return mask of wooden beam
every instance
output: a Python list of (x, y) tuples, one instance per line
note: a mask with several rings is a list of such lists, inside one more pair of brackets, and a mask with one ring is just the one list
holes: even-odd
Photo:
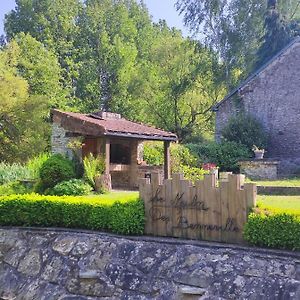
[(170, 141), (164, 141), (164, 178), (166, 179), (170, 179), (171, 175), (170, 164)]
[(106, 137), (105, 140), (105, 174), (109, 174), (110, 172), (110, 139)]

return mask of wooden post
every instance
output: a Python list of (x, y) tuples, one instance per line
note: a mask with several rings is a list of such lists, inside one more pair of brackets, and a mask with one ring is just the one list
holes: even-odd
[(164, 178), (166, 179), (170, 179), (170, 172), (171, 174), (170, 167), (170, 141), (164, 141)]
[(106, 137), (105, 142), (105, 174), (109, 174), (110, 172), (110, 139)]

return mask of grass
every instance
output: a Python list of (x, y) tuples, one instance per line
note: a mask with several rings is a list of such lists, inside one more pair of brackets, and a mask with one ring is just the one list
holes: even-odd
[(277, 212), (291, 213), (292, 214), (300, 215), (300, 195), (298, 196), (284, 196), (278, 195), (274, 196), (262, 195), (258, 195), (257, 198), (257, 203), (258, 207), (262, 209), (266, 209), (276, 213)]
[(75, 197), (79, 200), (88, 201), (89, 199), (95, 202), (99, 201), (100, 202), (106, 201), (113, 202), (117, 201), (122, 202), (127, 202), (133, 200), (135, 200), (139, 198), (139, 192), (133, 191), (112, 191), (112, 192), (104, 194), (91, 194), (87, 196), (77, 196)]
[(300, 179), (299, 177), (297, 178), (290, 178), (278, 180), (262, 181), (256, 180), (258, 181), (253, 181), (247, 180), (247, 182), (253, 182), (257, 184), (259, 186), (270, 186), (287, 187), (300, 187)]

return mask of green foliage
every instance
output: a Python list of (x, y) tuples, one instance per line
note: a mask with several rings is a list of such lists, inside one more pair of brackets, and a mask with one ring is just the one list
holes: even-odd
[(0, 162), (0, 184), (3, 184), (16, 181), (18, 180), (27, 179), (32, 179), (32, 172), (25, 166), (18, 163), (8, 164), (9, 163)]
[[(193, 154), (191, 150), (184, 145), (178, 144), (171, 144), (171, 173), (183, 173), (185, 178), (194, 181), (203, 179), (203, 175), (208, 172), (198, 167), (199, 165), (199, 161), (196, 155)], [(147, 164), (152, 165), (163, 165), (164, 161), (164, 151), (162, 143), (153, 142), (149, 142), (144, 144), (144, 150), (143, 157)]]
[(117, 200), (112, 199), (111, 195), (96, 198), (84, 197), (75, 197), (67, 196), (63, 197), (55, 196), (43, 196), (35, 194), (28, 195), (18, 195), (4, 196), (0, 197), (0, 226), (27, 226), (56, 227), (75, 228), (99, 230), (108, 230), (116, 233), (125, 234), (142, 234), (144, 230), (144, 211), (143, 202), (138, 199), (137, 195), (131, 196), (124, 195), (124, 199), (121, 198)]
[[(196, 131), (199, 136), (204, 132), (213, 133), (213, 121), (210, 106), (222, 98), (226, 92), (219, 75), (223, 70), (214, 52), (193, 40), (183, 38), (180, 31), (168, 27), (164, 21), (154, 24), (144, 4), (134, 0), (127, 1), (95, 0), (84, 1), (76, 0), (43, 0), (39, 1), (17, 0), (15, 9), (5, 17), (5, 29), (8, 40), (13, 40), (18, 43), (21, 52), (18, 70), (27, 80), (32, 92), (47, 95), (51, 104), (62, 107), (66, 106), (70, 109), (88, 112), (101, 108), (121, 113), (125, 117), (133, 120), (147, 122), (170, 131), (176, 132), (180, 140), (185, 140)], [(64, 89), (62, 92), (60, 82), (62, 82)], [(28, 58), (24, 54), (28, 50)], [(61, 69), (57, 68), (57, 60)], [(43, 81), (38, 75), (40, 71)]]
[(188, 144), (187, 147), (196, 155), (197, 155), (200, 161), (214, 163), (218, 166), (220, 171), (231, 171), (236, 173), (239, 171), (239, 167), (238, 162), (241, 160), (249, 159), (251, 157), (251, 153), (249, 151), (244, 145), (238, 144), (234, 142), (228, 142), (222, 141), (224, 142), (218, 143), (213, 142), (204, 144)]
[(143, 152), (143, 158), (147, 163), (147, 164), (155, 166), (163, 165), (164, 159), (164, 152), (163, 145), (162, 143), (150, 142), (146, 142), (148, 143), (144, 143)]
[(267, 146), (267, 135), (261, 123), (250, 115), (240, 114), (236, 116), (231, 118), (223, 129), (221, 133), (223, 138), (227, 141), (234, 142), (244, 145), (250, 150), (252, 149), (253, 145), (255, 145), (259, 148), (265, 149)]
[(194, 156), (186, 146), (181, 144), (172, 144), (170, 152), (171, 152), (171, 163), (172, 171), (175, 172), (180, 172), (182, 166), (197, 167), (198, 165), (198, 161), (196, 156)]
[(21, 194), (27, 194), (32, 192), (32, 188), (30, 188), (26, 186), (19, 181), (14, 181), (1, 185), (0, 186), (0, 195), (4, 195)]
[(59, 196), (69, 195), (70, 196), (76, 196), (87, 195), (92, 191), (92, 187), (90, 185), (79, 179), (72, 179), (70, 180), (61, 182), (56, 185), (50, 190), (49, 194)]
[(40, 170), (44, 162), (48, 159), (50, 155), (47, 153), (42, 153), (37, 156), (34, 157), (28, 161), (26, 165), (29, 170), (31, 174), (31, 178), (38, 179), (40, 176)]
[[(286, 20), (283, 16), (278, 9), (277, 4), (273, 5), (272, 1), (269, 1), (268, 7), (267, 11), (265, 15), (264, 28), (264, 34), (262, 38), (262, 42), (257, 52), (256, 66), (255, 64), (256, 69), (260, 67), (268, 61), (289, 43), (293, 38), (293, 34), (290, 27), (290, 20)], [(299, 19), (298, 22), (299, 25)]]
[(0, 50), (0, 97), (1, 101), (0, 110), (0, 122), (1, 126), (0, 137), (0, 161), (13, 162), (20, 162), (25, 161), (29, 158), (45, 150), (50, 135), (49, 126), (45, 121), (48, 114), (49, 103), (47, 97), (31, 93), (30, 87), (25, 79), (21, 77), (18, 67), (20, 56), (20, 48), (15, 41), (12, 41)]
[[(219, 0), (209, 1), (187, 0), (177, 0), (176, 5), (179, 12), (183, 15), (185, 23), (193, 33), (197, 34), (204, 43), (211, 48), (215, 49), (224, 65), (223, 73), (223, 77), (230, 89), (249, 74), (253, 69), (255, 64), (257, 66), (268, 57), (273, 55), (287, 42), (286, 35), (287, 31), (291, 31), (293, 36), (299, 35), (299, 23), (300, 6), (298, 0), (285, 0), (269, 1), (272, 6), (276, 1), (276, 9), (272, 9), (268, 12), (267, 1), (257, 0), (233, 0), (229, 1)], [(258, 47), (260, 49), (257, 54)]]
[(201, 168), (191, 167), (183, 165), (180, 168), (180, 172), (182, 172), (184, 176), (184, 178), (190, 180), (194, 183), (197, 180), (203, 180), (205, 174), (209, 174), (209, 171), (205, 170), (204, 170)]
[(89, 155), (85, 157), (83, 161), (84, 167), (84, 177), (87, 182), (95, 188), (95, 177), (104, 173), (105, 167), (105, 161), (104, 157), (99, 157), (101, 156), (96, 157), (91, 153), (89, 153)]
[(282, 213), (275, 214), (255, 213), (251, 213), (249, 217), (248, 221), (244, 228), (244, 235), (246, 240), (250, 243), (254, 245), (261, 246), (265, 246), (275, 248), (296, 250), (299, 251), (300, 249), (300, 217), (295, 215), (288, 214)]
[(61, 73), (62, 72), (57, 58), (53, 52), (45, 48), (43, 44), (28, 34), (20, 33), (15, 36), (14, 40), (17, 44), (19, 48), (19, 54), (17, 58), (17, 65), (18, 73), (27, 81), (30, 90), (30, 94), (47, 96), (51, 106), (61, 107), (65, 107), (65, 98), (66, 94), (61, 85), (62, 78)]
[(71, 161), (59, 154), (57, 154), (50, 156), (42, 165), (40, 171), (40, 178), (43, 190), (44, 189), (53, 188), (55, 185), (63, 181), (65, 181), (71, 179), (75, 177), (75, 172), (74, 167)]
[[(198, 163), (197, 158), (192, 154), (188, 148), (183, 145), (179, 144), (171, 144), (170, 150), (171, 154), (171, 164), (174, 172), (177, 172), (181, 165), (191, 166), (192, 167), (196, 167)], [(143, 157), (147, 164), (152, 165), (163, 165), (164, 161), (164, 148), (163, 143), (159, 142), (148, 142), (144, 144), (144, 148)]]

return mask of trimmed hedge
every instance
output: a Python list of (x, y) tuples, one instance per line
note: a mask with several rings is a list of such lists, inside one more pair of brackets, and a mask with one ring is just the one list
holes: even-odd
[(4, 196), (0, 197), (0, 225), (5, 226), (28, 226), (51, 227), (57, 227), (76, 228), (98, 230), (107, 230), (115, 233), (124, 234), (142, 234), (144, 230), (144, 211), (143, 202), (136, 197), (124, 197), (124, 199), (116, 200), (111, 199), (107, 196), (102, 199), (98, 197), (79, 197), (65, 196), (61, 197), (57, 196), (44, 196), (36, 194), (29, 194), (25, 195), (18, 195)]
[(273, 214), (269, 212), (261, 212), (257, 213), (251, 213), (249, 216), (248, 221), (244, 228), (244, 236), (247, 241), (251, 244), (259, 246), (265, 246), (273, 248), (296, 250), (300, 250), (300, 216), (284, 213), (277, 213)]

